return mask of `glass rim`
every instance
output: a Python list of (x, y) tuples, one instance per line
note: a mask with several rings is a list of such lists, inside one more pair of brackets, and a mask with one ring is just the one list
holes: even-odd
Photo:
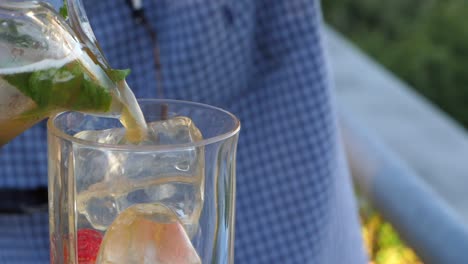
[[(205, 146), (225, 140), (234, 136), (239, 133), (241, 125), (239, 120), (235, 115), (224, 109), (206, 104), (195, 102), (182, 100), (168, 99), (138, 99), (138, 102), (165, 103), (182, 104), (190, 106), (190, 105), (217, 111), (224, 113), (234, 121), (234, 128), (224, 133), (197, 141), (189, 143), (164, 145), (122, 145), (102, 143), (77, 138), (64, 132), (55, 125), (55, 120), (60, 116), (69, 113), (75, 113), (79, 111), (65, 111), (52, 115), (47, 122), (47, 126), (48, 132), (57, 137), (74, 143), (92, 147), (114, 150), (129, 151), (160, 151), (184, 149)], [(90, 116), (93, 114), (83, 113), (81, 114)]]

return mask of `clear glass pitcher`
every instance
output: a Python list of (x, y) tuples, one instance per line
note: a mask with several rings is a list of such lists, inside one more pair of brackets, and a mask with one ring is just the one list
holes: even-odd
[[(127, 72), (112, 70), (100, 51), (80, 0), (67, 0), (68, 8), (68, 22), (49, 4), (41, 1), (21, 0), (1, 0), (0, 5), (0, 147), (25, 130), (56, 112), (64, 110), (69, 110), (119, 116), (127, 111), (133, 113), (138, 112), (136, 101), (124, 80)], [(146, 125), (143, 119), (135, 118), (128, 122), (133, 122), (141, 127)]]

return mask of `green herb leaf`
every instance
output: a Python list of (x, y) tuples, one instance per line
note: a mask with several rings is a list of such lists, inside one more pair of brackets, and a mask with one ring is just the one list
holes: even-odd
[(72, 110), (81, 110), (92, 109), (93, 111), (104, 112), (109, 111), (112, 101), (112, 97), (108, 90), (104, 89), (87, 76), (84, 76), (83, 81), (82, 89), (76, 98), (76, 101), (74, 102)]
[(62, 109), (82, 111), (103, 112), (109, 111), (112, 101), (112, 96), (108, 89), (100, 85), (85, 72), (81, 65), (77, 62), (73, 62), (61, 68), (53, 68), (40, 71), (3, 76), (4, 79), (34, 101), (40, 109)]
[(114, 69), (110, 69), (108, 72), (109, 77), (113, 82), (117, 83), (123, 80), (130, 74), (131, 70), (129, 69), (120, 70)]
[(65, 19), (68, 19), (68, 6), (66, 0), (63, 0), (63, 4), (61, 8), (59, 10), (60, 15)]

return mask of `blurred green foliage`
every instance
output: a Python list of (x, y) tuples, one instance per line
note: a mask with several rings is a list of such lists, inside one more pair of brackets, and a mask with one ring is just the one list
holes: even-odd
[(370, 264), (423, 264), (412, 249), (405, 245), (405, 243), (400, 239), (399, 235), (389, 222), (385, 221), (382, 217), (368, 202), (362, 195), (357, 195), (360, 208), (360, 214), (362, 225), (362, 234), (370, 260)]
[(468, 1), (462, 0), (323, 0), (322, 4), (326, 21), (336, 29), (341, 32), (369, 54), (466, 127), (468, 126)]

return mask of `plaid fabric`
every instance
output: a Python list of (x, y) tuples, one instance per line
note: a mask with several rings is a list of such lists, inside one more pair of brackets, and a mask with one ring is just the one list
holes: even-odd
[[(321, 21), (318, 1), (306, 0), (272, 1), (268, 0), (144, 0), (145, 13), (158, 33), (163, 69), (165, 97), (202, 102), (226, 108), (241, 118), (242, 126), (238, 152), (236, 240), (235, 247), (236, 263), (278, 263), (357, 264), (366, 263), (349, 176), (344, 162), (329, 85), (320, 33)], [(151, 38), (141, 25), (136, 24), (125, 0), (83, 0), (97, 37), (108, 59), (114, 67), (133, 69), (128, 81), (138, 97), (157, 97)], [(43, 125), (38, 125), (0, 150), (0, 187), (28, 188), (46, 185), (46, 137)], [(46, 215), (2, 218), (0, 258), (8, 263), (46, 263), (48, 247), (41, 236), (46, 236)]]
[(11, 263), (16, 264), (49, 263), (49, 258), (48, 217), (47, 213), (33, 213), (28, 215), (4, 215), (0, 217), (0, 263), (10, 264)]

